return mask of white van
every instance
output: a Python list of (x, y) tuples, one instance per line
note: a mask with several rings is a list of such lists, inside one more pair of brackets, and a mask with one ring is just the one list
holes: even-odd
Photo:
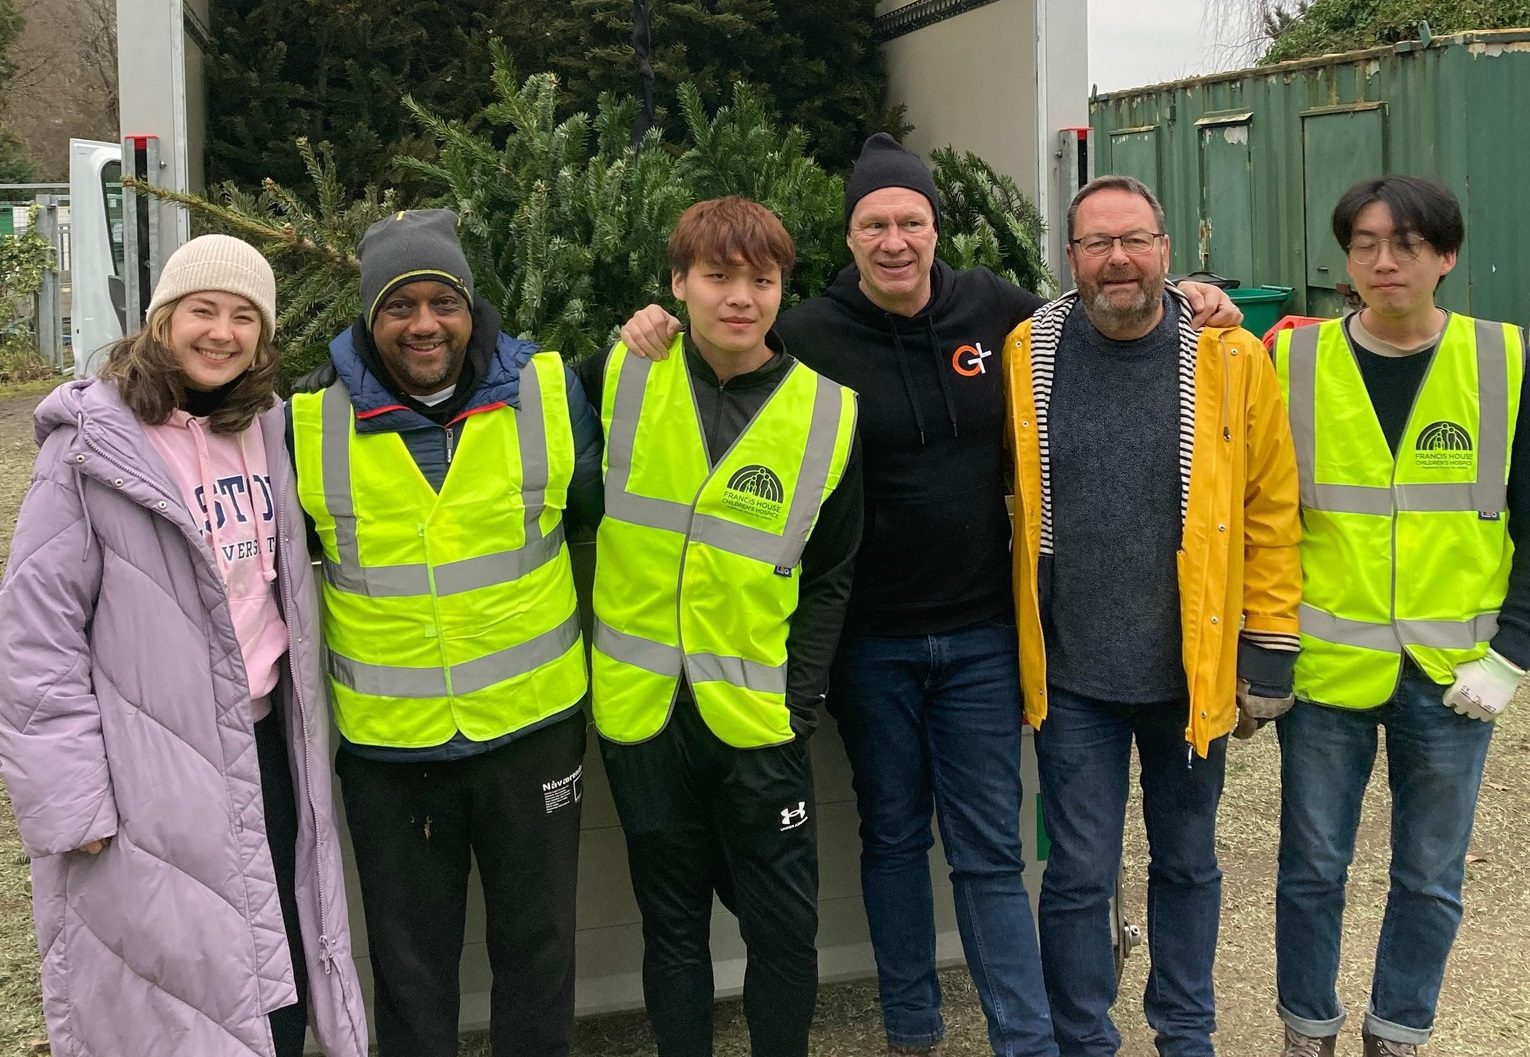
[(121, 147), (117, 144), (74, 139), (70, 140), (71, 265), (72, 269), (71, 342), (74, 353), (74, 377), (86, 377), (99, 369), (106, 347), (126, 333), (125, 307), (123, 205), (121, 178)]

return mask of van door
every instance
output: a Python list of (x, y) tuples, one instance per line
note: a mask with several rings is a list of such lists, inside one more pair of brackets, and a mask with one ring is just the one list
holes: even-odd
[(70, 143), (70, 174), (72, 286), (71, 331), (75, 378), (93, 374), (102, 362), (107, 347), (126, 333), (125, 310), (123, 211), (120, 144), (72, 139)]

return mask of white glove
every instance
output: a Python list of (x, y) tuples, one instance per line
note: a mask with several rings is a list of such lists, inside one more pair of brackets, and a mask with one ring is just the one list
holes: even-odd
[(1444, 696), (1444, 704), (1459, 714), (1486, 722), (1495, 721), (1510, 702), (1526, 673), (1491, 649), (1483, 658), (1457, 666), (1454, 683)]

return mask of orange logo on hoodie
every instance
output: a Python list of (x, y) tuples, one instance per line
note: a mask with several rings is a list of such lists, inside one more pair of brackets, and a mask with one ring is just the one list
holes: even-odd
[(980, 342), (975, 345), (963, 345), (956, 349), (952, 358), (952, 365), (956, 373), (965, 377), (973, 377), (986, 373), (986, 358), (992, 355), (991, 351), (984, 350)]

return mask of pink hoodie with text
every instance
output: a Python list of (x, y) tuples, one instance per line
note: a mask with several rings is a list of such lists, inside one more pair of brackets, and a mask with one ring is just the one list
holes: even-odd
[(213, 433), (207, 420), (177, 409), (163, 425), (143, 427), (151, 442), (170, 468), (188, 508), (214, 556), (227, 590), (231, 616), (244, 660), (256, 722), (270, 713), (269, 697), (278, 679), (278, 662), (287, 647), (287, 633), (272, 589), (275, 578), (276, 519), (270, 480), (258, 418), (240, 434)]

